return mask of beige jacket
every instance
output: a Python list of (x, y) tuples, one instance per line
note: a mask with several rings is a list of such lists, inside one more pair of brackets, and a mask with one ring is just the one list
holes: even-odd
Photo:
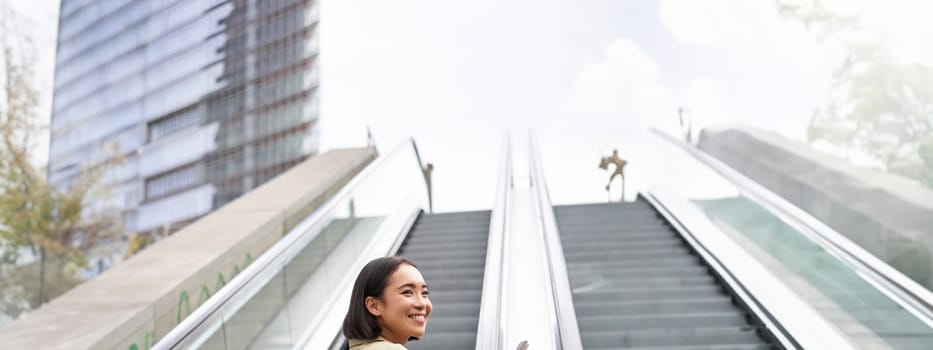
[(400, 344), (393, 343), (380, 336), (373, 339), (349, 339), (350, 350), (407, 350), (404, 346)]

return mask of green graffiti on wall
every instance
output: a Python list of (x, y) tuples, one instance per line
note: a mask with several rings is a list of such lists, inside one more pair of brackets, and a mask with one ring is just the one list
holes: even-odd
[(198, 305), (201, 305), (210, 298), (210, 292), (207, 286), (205, 284), (201, 289), (198, 300)]
[[(151, 349), (155, 345), (156, 341), (155, 335), (154, 331), (146, 331), (144, 338), (144, 345), (146, 350)], [(139, 346), (135, 343), (130, 345), (128, 350), (139, 350)]]
[(151, 349), (153, 345), (154, 346), (156, 342), (155, 335), (154, 331), (150, 331), (146, 333), (145, 338), (144, 344), (146, 349)]
[[(192, 312), (189, 295), (186, 290), (183, 290), (179, 296), (176, 321), (176, 325), (179, 323)], [(200, 289), (197, 304), (199, 306), (208, 300), (212, 294), (208, 284), (206, 283), (200, 287)], [(223, 272), (219, 272), (216, 279), (217, 283), (213, 292), (219, 291), (226, 283), (226, 282)], [(234, 264), (232, 270), (231, 279), (238, 275), (242, 269), (238, 264)], [(244, 268), (252, 262), (251, 254), (247, 253), (244, 258), (243, 267)], [(184, 313), (182, 313), (182, 303), (184, 303), (185, 309)]]
[[(185, 318), (190, 315), (192, 311), (189, 294), (187, 290), (182, 290), (179, 294), (176, 309), (176, 327)], [(209, 285), (210, 281), (206, 281), (200, 288), (197, 304), (198, 307), (208, 300), (212, 294)], [(157, 340), (154, 329), (145, 333), (142, 343), (145, 347), (141, 350), (148, 350), (154, 346)], [(235, 277), (247, 266), (252, 263), (253, 259), (250, 253), (246, 253), (244, 260), (242, 269), (238, 264), (234, 264), (232, 270), (231, 279)], [(227, 282), (225, 276), (221, 270), (217, 275), (214, 293), (220, 290)], [(140, 350), (138, 343), (133, 343), (129, 345), (128, 350)]]
[(222, 272), (218, 274), (217, 281), (215, 289), (218, 290), (223, 287), (226, 283), (226, 281)]
[(182, 313), (182, 307), (184, 304), (184, 310), (186, 310), (184, 315), (186, 316), (190, 314), (191, 310), (189, 297), (187, 291), (183, 290), (180, 295), (177, 305), (176, 310), (177, 308), (176, 317), (176, 324), (180, 323), (183, 318)]

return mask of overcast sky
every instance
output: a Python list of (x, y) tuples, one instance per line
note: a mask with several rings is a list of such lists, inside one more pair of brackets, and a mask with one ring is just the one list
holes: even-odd
[[(545, 164), (555, 202), (567, 203), (605, 200), (604, 186), (608, 174), (597, 168), (599, 157), (617, 148), (629, 160), (653, 155), (639, 140), (649, 125), (673, 130), (678, 107), (687, 107), (699, 126), (736, 122), (775, 131), (802, 140), (809, 115), (828, 100), (833, 51), (820, 46), (800, 25), (780, 19), (772, 1), (706, 0), (477, 0), (466, 2), (419, 0), (390, 2), (375, 0), (321, 0), (322, 145), (325, 149), (365, 145), (366, 125), (371, 128), (380, 150), (386, 152), (409, 136), (415, 138), (425, 159), (434, 163), (437, 210), (488, 208), (492, 203), (502, 132), (510, 130), (519, 141), (528, 129), (536, 129), (545, 154)], [(933, 10), (926, 2), (899, 0), (882, 3), (871, 1), (825, 0), (835, 10), (863, 15), (904, 57), (931, 58), (929, 44), (933, 31), (924, 17)], [(35, 20), (40, 63), (36, 66), (42, 86), (48, 87), (42, 112), (48, 118), (58, 0), (4, 1)], [(630, 168), (637, 173), (637, 162)]]
[(717, 0), (704, 2), (704, 8), (689, 0), (633, 1), (608, 0), (596, 1), (543, 0), (527, 1), (476, 0), (468, 2), (345, 0), (324, 0), (322, 15), (322, 135), (325, 148), (364, 144), (366, 124), (370, 126), (381, 149), (386, 151), (405, 137), (415, 137), (425, 158), (435, 163), (436, 206), (440, 211), (491, 206), (501, 133), (508, 129), (519, 136), (531, 127), (539, 132), (554, 202), (581, 202), (607, 199), (603, 188), (608, 175), (597, 168), (599, 158), (618, 146), (623, 157), (645, 157), (651, 149), (638, 149), (638, 135), (649, 126), (674, 126), (678, 106), (687, 106), (700, 125), (737, 121), (777, 131), (800, 139), (812, 110), (825, 100), (830, 80), (828, 60), (810, 36), (796, 25), (783, 23), (770, 1), (757, 2)]
[[(34, 84), (39, 93), (39, 105), (37, 111), (41, 123), (48, 125), (51, 114), (51, 103), (52, 97), (59, 0), (33, 0), (29, 1), (9, 0), (0, 0), (0, 15), (10, 28), (5, 37), (10, 41), (10, 45), (18, 49), (25, 48), (19, 52), (28, 52), (34, 60), (33, 72), (35, 75)], [(41, 135), (40, 139), (35, 141), (35, 150), (32, 154), (37, 163), (44, 164), (48, 158), (49, 139), (47, 133)], [(0, 82), (5, 78), (0, 77)]]

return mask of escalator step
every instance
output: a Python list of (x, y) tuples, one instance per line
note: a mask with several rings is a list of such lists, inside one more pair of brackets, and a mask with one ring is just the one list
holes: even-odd
[(725, 294), (719, 286), (713, 285), (700, 285), (702, 286), (659, 288), (623, 289), (591, 291), (585, 289), (589, 286), (574, 287), (573, 301), (618, 301), (623, 300), (627, 301), (660, 300), (681, 300), (687, 298), (696, 298), (725, 297)]
[(708, 272), (707, 268), (699, 264), (681, 263), (683, 264), (665, 265), (654, 265), (635, 267), (589, 266), (579, 266), (574, 268), (574, 273), (598, 273), (609, 277), (620, 278), (634, 278), (658, 276), (674, 277), (687, 276), (694, 276)]
[(445, 260), (443, 261), (436, 261), (431, 264), (419, 264), (419, 270), (423, 274), (437, 275), (441, 277), (456, 278), (483, 277), (485, 260)]
[(664, 328), (637, 330), (587, 332), (581, 331), (583, 345), (585, 349), (598, 348), (614, 348), (681, 346), (715, 345), (720, 346), (760, 344), (764, 345), (753, 329), (747, 328), (726, 327), (718, 328), (697, 327), (689, 329), (675, 328)]
[(476, 345), (476, 330), (466, 332), (449, 332), (437, 334), (433, 333), (428, 333), (425, 338), (419, 341), (409, 341), (406, 347), (409, 350), (474, 350)]
[(433, 317), (437, 315), (431, 317), (426, 334), (429, 336), (433, 336), (440, 333), (453, 332), (453, 333), (475, 331), (478, 325), (478, 316), (461, 316), (443, 315), (442, 313), (441, 317)]
[(433, 278), (429, 285), (429, 290), (435, 290), (480, 289), (482, 288), (483, 278), (460, 278), (456, 279), (446, 278), (438, 278)]
[(432, 214), (423, 214), (416, 223), (400, 248), (399, 255), (405, 256), (413, 260), (417, 264), (429, 287), (433, 310), (429, 320), (425, 336), (422, 340), (408, 342), (407, 349), (475, 349), (476, 338), (485, 264), (490, 211), (479, 212)]
[[(421, 242), (416, 244), (405, 244), (405, 250), (406, 254), (410, 255), (416, 252), (431, 252), (450, 247), (450, 244), (443, 243)], [(457, 245), (460, 249), (477, 250), (485, 251), (487, 242), (478, 240), (476, 241), (465, 241)]]
[(642, 200), (632, 203), (564, 206), (554, 207), (572, 289), (572, 297), (583, 344), (585, 349), (679, 349), (688, 350), (711, 349), (769, 349), (773, 346), (758, 336), (758, 328), (751, 323), (747, 313), (735, 305), (731, 297), (702, 261), (663, 218)]
[(627, 315), (589, 316), (577, 318), (580, 327), (589, 331), (611, 331), (621, 329), (631, 330), (644, 329), (656, 329), (660, 328), (671, 329), (678, 328), (693, 329), (700, 323), (705, 327), (747, 327), (745, 315), (733, 309), (726, 312), (712, 313), (679, 313), (659, 315), (649, 315), (643, 314)]
[(577, 302), (575, 306), (580, 313), (592, 316), (621, 315), (665, 315), (677, 313), (695, 313), (700, 312), (719, 313), (733, 311), (735, 307), (730, 300), (716, 297), (700, 298), (676, 299), (631, 301), (626, 301), (610, 303), (602, 302)]
[(446, 303), (442, 309), (435, 309), (432, 313), (432, 317), (467, 317), (476, 314), (476, 310), (480, 309), (480, 303), (476, 302), (466, 302), (462, 303)]
[(765, 344), (748, 343), (750, 344), (709, 345), (695, 345), (673, 346), (664, 346), (658, 347), (654, 346), (646, 347), (616, 347), (592, 349), (595, 350), (615, 350), (619, 349), (634, 350), (771, 350), (776, 348)]
[(660, 257), (654, 257), (650, 259), (613, 261), (576, 261), (568, 267), (572, 269), (583, 268), (602, 268), (611, 269), (615, 268), (622, 269), (626, 269), (650, 267), (672, 267), (695, 266), (700, 266), (697, 256), (664, 256)]

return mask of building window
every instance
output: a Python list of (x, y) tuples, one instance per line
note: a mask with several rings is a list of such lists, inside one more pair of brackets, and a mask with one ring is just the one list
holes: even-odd
[(204, 176), (204, 168), (201, 162), (179, 168), (146, 180), (146, 200), (151, 200), (194, 187), (202, 183)]
[(203, 113), (203, 109), (194, 106), (173, 114), (149, 123), (148, 128), (148, 136), (149, 142), (153, 142), (166, 136), (180, 131), (200, 125)]

